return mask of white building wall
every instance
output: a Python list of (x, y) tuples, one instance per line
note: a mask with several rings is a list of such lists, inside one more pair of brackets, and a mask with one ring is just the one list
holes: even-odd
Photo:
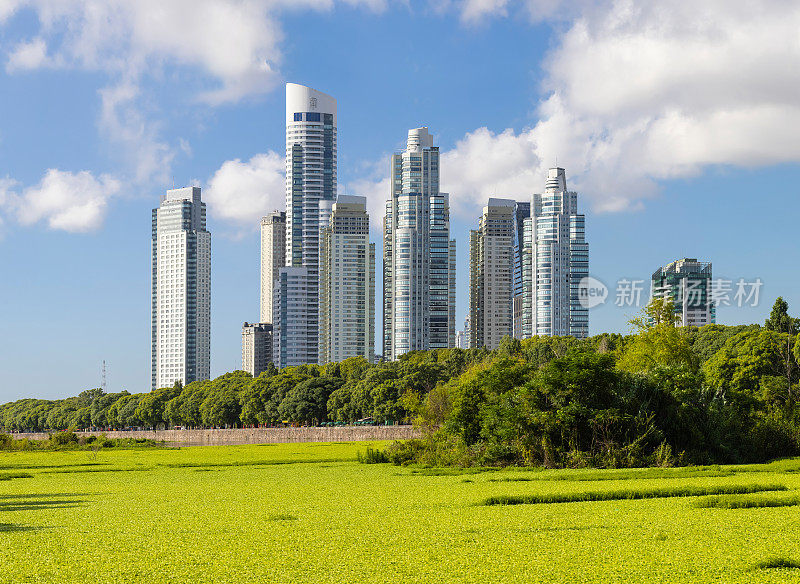
[(177, 381), (186, 384), (196, 380), (208, 379), (210, 375), (211, 244), (211, 235), (205, 228), (205, 206), (201, 201), (199, 187), (168, 190), (159, 207), (154, 210), (152, 249), (154, 261), (152, 295), (153, 324), (152, 343), (152, 388), (171, 386)]

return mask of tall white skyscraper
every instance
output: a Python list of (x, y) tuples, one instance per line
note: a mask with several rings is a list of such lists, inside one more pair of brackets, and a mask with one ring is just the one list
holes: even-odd
[(369, 242), (369, 216), (367, 212), (365, 197), (340, 195), (332, 206), (328, 224), (322, 228), (321, 238), (320, 291), (320, 364), (341, 361), (348, 358), (360, 356), (373, 363), (374, 357), (375, 327), (375, 245)]
[(274, 282), (277, 277), (279, 269), (285, 266), (286, 239), (285, 235), (286, 227), (286, 216), (285, 212), (274, 211), (261, 219), (261, 259), (260, 282), (260, 313), (261, 323), (272, 323), (273, 297)]
[(211, 235), (206, 229), (206, 207), (201, 201), (201, 189), (196, 187), (169, 190), (161, 198), (160, 207), (152, 210), (152, 388), (171, 386), (177, 381), (187, 384), (193, 381), (208, 379), (210, 375), (210, 297), (211, 275)]
[[(305, 86), (289, 83), (286, 90), (286, 267), (306, 269), (308, 285), (306, 300), (308, 304), (307, 313), (314, 321), (318, 321), (319, 301), (318, 293), (320, 228), (320, 202), (334, 201), (337, 191), (337, 104), (333, 97)], [(312, 363), (316, 363), (318, 356), (318, 328), (314, 326), (307, 341), (307, 353)]]
[(387, 201), (384, 222), (384, 302), (383, 355), (385, 359), (394, 360), (407, 351), (454, 347), (455, 340), (455, 241), (449, 238), (449, 195), (439, 191), (439, 151), (426, 127), (409, 130), (406, 150), (391, 157), (391, 198)]
[(582, 279), (588, 276), (589, 249), (585, 239), (585, 216), (577, 212), (577, 193), (567, 190), (564, 168), (550, 168), (548, 172), (544, 194), (534, 194), (532, 198), (531, 217), (524, 222), (524, 240), (523, 275), (530, 272), (530, 281), (524, 299), (527, 304), (523, 312), (523, 330), (539, 336), (572, 336), (583, 338), (588, 337), (588, 311), (579, 300), (579, 285)]
[(470, 339), (469, 343), (471, 347), (485, 347), (492, 350), (498, 347), (503, 337), (513, 335), (513, 321), (512, 314), (514, 294), (514, 256), (515, 200), (490, 198), (481, 215), (478, 230), (470, 230)]

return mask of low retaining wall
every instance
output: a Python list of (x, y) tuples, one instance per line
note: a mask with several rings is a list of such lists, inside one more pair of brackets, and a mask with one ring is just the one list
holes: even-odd
[[(397, 426), (352, 426), (330, 427), (274, 428), (217, 429), (139, 431), (75, 432), (79, 436), (97, 435), (104, 434), (110, 438), (145, 438), (180, 445), (224, 445), (309, 442), (341, 442), (391, 440), (402, 440), (418, 437), (420, 433), (408, 424)], [(13, 433), (13, 437), (18, 439), (25, 438), (39, 440), (48, 438), (48, 433)]]

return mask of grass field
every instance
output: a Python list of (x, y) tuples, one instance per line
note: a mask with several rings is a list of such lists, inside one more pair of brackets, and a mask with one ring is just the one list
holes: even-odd
[(379, 582), (597, 582), (800, 582), (800, 459), (759, 466), (607, 471), (553, 471), (507, 470), (487, 472), (403, 468), (384, 464), (363, 465), (354, 460), (362, 444), (297, 444), (116, 451), (88, 452), (42, 452), (0, 453), (0, 582), (105, 583), (265, 582), (354, 583)]

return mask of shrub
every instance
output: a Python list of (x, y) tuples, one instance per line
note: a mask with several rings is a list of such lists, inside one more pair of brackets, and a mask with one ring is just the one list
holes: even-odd
[(58, 446), (66, 446), (74, 444), (77, 445), (78, 443), (78, 438), (76, 434), (72, 431), (64, 431), (50, 435), (50, 440), (53, 445)]
[(389, 457), (381, 450), (368, 447), (365, 454), (363, 454), (359, 451), (357, 455), (358, 462), (364, 464), (377, 464), (390, 462)]

